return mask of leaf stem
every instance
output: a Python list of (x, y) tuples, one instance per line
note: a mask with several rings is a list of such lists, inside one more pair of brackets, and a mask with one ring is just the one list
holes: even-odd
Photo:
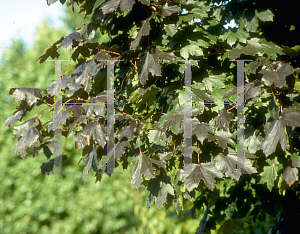
[(139, 150), (140, 150), (140, 154), (142, 157), (142, 153), (139, 140), (138, 138)]

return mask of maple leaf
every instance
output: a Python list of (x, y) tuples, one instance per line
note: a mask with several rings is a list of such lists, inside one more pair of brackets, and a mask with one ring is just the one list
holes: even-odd
[(280, 141), (281, 147), (283, 150), (288, 148), (287, 140), (287, 136), (285, 131), (285, 127), (284, 123), (282, 119), (280, 119), (272, 122), (271, 126), (264, 140), (261, 144), (261, 147), (266, 157), (273, 153), (275, 151), (278, 141)]
[(122, 11), (131, 11), (133, 6), (136, 2), (133, 0), (111, 0), (109, 1), (103, 5), (102, 10), (104, 15), (105, 15), (116, 10), (120, 3), (121, 12)]
[(11, 88), (9, 92), (10, 95), (13, 95), (13, 98), (14, 102), (19, 102), (23, 100), (25, 98), (29, 106), (32, 106), (39, 98), (41, 101), (42, 97), (41, 90), (36, 88)]
[(159, 159), (162, 160), (169, 160), (173, 157), (172, 156), (173, 151), (172, 151), (166, 150), (168, 151), (165, 151), (158, 153)]
[(222, 225), (220, 229), (220, 233), (227, 234), (236, 233), (234, 232), (238, 233), (243, 230), (245, 229), (243, 228), (245, 221), (242, 219), (234, 218), (236, 219), (232, 219), (226, 220), (222, 223)]
[(194, 102), (204, 102), (202, 101), (206, 100), (210, 102), (214, 102), (214, 101), (206, 92), (206, 91), (201, 90), (194, 88), (193, 87), (193, 92), (192, 96), (193, 94), (192, 98)]
[(163, 206), (166, 201), (167, 194), (170, 194), (174, 196), (174, 190), (171, 183), (171, 179), (169, 176), (165, 175), (160, 175), (155, 178), (150, 179), (147, 189), (149, 191), (150, 191), (147, 202), (147, 207), (150, 207), (153, 203), (154, 200), (156, 204), (159, 210)]
[(77, 144), (78, 149), (79, 148), (82, 148), (87, 145), (89, 145), (89, 138), (90, 140), (93, 136), (94, 141), (99, 144), (103, 147), (106, 145), (106, 132), (104, 126), (101, 124), (96, 120), (94, 120), (84, 127), (84, 128), (81, 132), (74, 136), (74, 140)]
[[(204, 122), (200, 123), (198, 119), (196, 118), (192, 118), (194, 119), (186, 120), (187, 121), (191, 121), (192, 127), (192, 134), (196, 135), (197, 139), (203, 144), (203, 142), (207, 137), (207, 133), (209, 132), (213, 134), (215, 134), (214, 133), (210, 125), (209, 124)], [(178, 133), (183, 133), (184, 129), (184, 128), (182, 125)]]
[(155, 58), (160, 57), (161, 57), (167, 60), (174, 62), (175, 60), (175, 54), (174, 56), (173, 52), (165, 52), (155, 49), (155, 53), (153, 55)]
[[(50, 172), (53, 171), (54, 163), (57, 158), (61, 157), (61, 156), (58, 156), (56, 158), (52, 159), (48, 162), (44, 163), (42, 163), (41, 167), (40, 165), (41, 172), (44, 176), (46, 174), (50, 175)], [(64, 162), (67, 158), (67, 156), (66, 155), (62, 155), (62, 158), (62, 162)]]
[(229, 98), (230, 96), (238, 94), (244, 94), (245, 96), (245, 101), (246, 101), (251, 98), (253, 98), (257, 99), (258, 96), (261, 95), (261, 88), (262, 84), (257, 82), (252, 82), (248, 83), (244, 84), (246, 85), (242, 85), (234, 89), (229, 90), (229, 91), (224, 94), (223, 99)]
[(276, 71), (270, 70), (271, 69), (263, 70), (262, 70), (258, 73), (263, 74), (262, 80), (265, 84), (269, 86), (273, 84), (274, 82), (274, 85), (280, 88), (282, 88), (285, 83), (285, 80), (287, 76), (292, 74), (294, 71), (293, 67), (286, 63), (276, 69)]
[(219, 110), (218, 116), (216, 117), (215, 118), (215, 123), (218, 129), (219, 128), (220, 128), (226, 131), (228, 131), (228, 126), (229, 128), (230, 123), (233, 118), (234, 115), (233, 114), (229, 112), (224, 108), (224, 109)]
[[(86, 119), (87, 118), (90, 118), (93, 113), (94, 113), (98, 116), (106, 117), (105, 112), (106, 114), (106, 108), (105, 104), (107, 101), (107, 92), (102, 92), (95, 97), (89, 99), (87, 103), (89, 105), (85, 105), (83, 106), (86, 111), (87, 115)], [(93, 105), (93, 103), (97, 103), (97, 105)], [(115, 103), (117, 103), (116, 100)]]
[[(86, 113), (86, 117), (87, 119), (91, 117), (94, 112), (95, 114), (95, 115), (99, 116), (106, 117), (106, 108), (105, 103), (97, 103), (97, 105), (91, 103), (92, 104), (87, 104), (86, 106), (86, 104), (82, 107), (85, 109)], [(89, 103), (91, 102), (87, 102)]]
[(50, 132), (50, 130), (54, 130), (55, 129), (60, 125), (65, 125), (68, 118), (69, 112), (71, 111), (74, 115), (76, 119), (77, 119), (82, 116), (85, 112), (85, 109), (81, 106), (77, 105), (73, 105), (73, 106), (68, 107), (68, 109), (62, 113), (62, 114), (55, 117), (49, 125), (48, 128), (48, 132)]
[(249, 137), (245, 140), (244, 145), (245, 143), (245, 148), (246, 146), (251, 154), (257, 153), (255, 152), (260, 149), (261, 144), (263, 140), (262, 136), (257, 134), (258, 131), (255, 131), (252, 136)]
[(141, 72), (139, 76), (139, 81), (140, 79), (141, 84), (145, 84), (148, 78), (148, 74), (149, 70), (151, 71), (152, 75), (161, 76), (161, 68), (159, 64), (158, 63), (157, 58), (156, 58), (148, 51), (147, 51), (142, 59), (143, 67)]
[(15, 121), (16, 120), (21, 120), (23, 116), (26, 111), (26, 109), (25, 109), (18, 111), (13, 115), (7, 118), (5, 121), (4, 127), (9, 126), (11, 126)]
[(120, 142), (120, 141), (116, 144), (115, 149), (115, 157), (117, 160), (121, 160), (120, 159), (122, 155), (125, 151), (125, 147), (130, 147), (132, 146), (128, 143), (130, 142), (124, 141)]
[(282, 175), (282, 180), (283, 178), (290, 187), (295, 181), (298, 181), (298, 169), (296, 168), (292, 168), (288, 166), (285, 170), (283, 174)]
[(59, 53), (57, 51), (57, 45), (61, 43), (64, 39), (64, 37), (61, 37), (60, 39), (55, 42), (49, 47), (47, 49), (45, 53), (39, 56), (39, 57), (36, 61), (40, 60), (39, 62), (40, 64), (46, 61), (49, 56), (51, 56), (52, 59), (58, 58), (59, 57)]
[(226, 74), (222, 73), (224, 74), (216, 75), (210, 74), (209, 77), (203, 79), (209, 91), (213, 91), (213, 87), (220, 88), (220, 89), (225, 88), (225, 86), (223, 82), (220, 82), (220, 81), (225, 79), (226, 78)]
[(149, 130), (148, 137), (150, 143), (154, 143), (158, 145), (165, 146), (166, 144), (166, 135), (165, 131), (160, 131), (155, 129), (153, 130)]
[(231, 152), (225, 156), (225, 155), (221, 153), (216, 156), (215, 158), (216, 162), (215, 166), (217, 170), (222, 171), (224, 171), (226, 176), (228, 176), (238, 181), (241, 174), (241, 168), (245, 169), (248, 173), (255, 173), (257, 172), (255, 168), (253, 166), (252, 168), (252, 163), (250, 160), (243, 157), (237, 157), (235, 150), (234, 152)]
[[(73, 73), (63, 76), (61, 82), (62, 86), (61, 84), (62, 89), (66, 89), (66, 87), (68, 87), (70, 91), (74, 91), (73, 92), (69, 92), (68, 95), (69, 96), (73, 95), (75, 91), (76, 91), (80, 88), (80, 84), (82, 84), (85, 88), (86, 86), (86, 91), (89, 92), (90, 91), (88, 87), (87, 88), (89, 77), (95, 76), (98, 72), (96, 62), (96, 60), (110, 60), (111, 58), (106, 52), (100, 51), (102, 52), (97, 53), (92, 59), (79, 65), (73, 72)], [(54, 82), (48, 87), (47, 92), (53, 96), (55, 95), (55, 93), (57, 86), (57, 82)], [(102, 66), (97, 66), (100, 67)]]
[(118, 134), (118, 138), (120, 142), (121, 141), (123, 137), (127, 137), (128, 139), (132, 140), (134, 136), (134, 132), (133, 131), (136, 127), (136, 122), (133, 120), (131, 121), (129, 126), (125, 126)]
[(295, 109), (291, 107), (287, 108), (284, 108), (282, 114), (281, 118), (283, 122), (284, 125), (292, 127), (299, 127), (300, 125), (300, 111), (299, 109)]
[(177, 6), (168, 6), (167, 2), (164, 7), (162, 9), (160, 14), (158, 15), (163, 16), (169, 16), (174, 13), (183, 11)]
[(162, 57), (168, 60), (173, 61), (174, 61), (174, 54), (171, 52), (164, 52), (157, 50), (156, 50), (154, 54), (152, 54), (148, 51), (145, 53), (142, 59), (142, 70), (139, 76), (139, 81), (140, 79), (141, 84), (145, 84), (148, 78), (148, 73), (149, 71), (153, 74), (151, 75), (161, 76), (161, 67), (158, 62), (158, 57)]
[(211, 141), (218, 140), (219, 145), (224, 149), (227, 147), (227, 143), (229, 143), (234, 146), (235, 146), (235, 145), (232, 139), (231, 140), (232, 134), (228, 132), (223, 132), (225, 131), (221, 130), (220, 131), (213, 135), (208, 134), (208, 141)]
[(59, 142), (55, 140), (51, 140), (53, 141), (49, 141), (41, 144), (40, 148), (43, 148), (44, 153), (48, 159), (54, 154), (54, 150), (58, 148), (59, 148)]
[(132, 41), (130, 46), (130, 50), (136, 50), (137, 47), (140, 41), (142, 35), (146, 35), (145, 36), (149, 35), (150, 31), (149, 26), (149, 20), (156, 16), (156, 13), (152, 13), (152, 15), (144, 21), (144, 22), (135, 39)]
[(271, 58), (266, 58), (264, 59), (260, 60), (262, 61), (254, 61), (249, 64), (249, 66), (247, 66), (246, 70), (248, 74), (253, 73), (251, 74), (255, 74), (258, 67), (265, 65), (269, 60)]
[(26, 159), (27, 152), (26, 150), (26, 146), (29, 147), (37, 147), (38, 145), (38, 140), (39, 138), (42, 143), (42, 137), (38, 130), (35, 128), (39, 125), (39, 121), (35, 121), (36, 117), (33, 118), (28, 120), (20, 125), (14, 127), (13, 132), (14, 136), (20, 140), (16, 143), (15, 149), (14, 152), (15, 156), (17, 151), (18, 151), (20, 155), (23, 159)]
[(267, 159), (266, 162), (271, 166), (264, 166), (263, 171), (264, 172), (260, 173), (261, 179), (259, 183), (261, 184), (266, 183), (269, 190), (272, 191), (272, 189), (274, 185), (274, 183), (277, 178), (277, 172), (283, 168), (283, 165), (281, 164), (276, 160), (275, 164), (273, 161), (274, 160)]
[[(157, 127), (163, 127), (164, 129), (168, 127), (173, 133), (178, 134), (179, 131), (183, 132), (182, 128), (181, 130), (181, 125), (184, 119), (184, 106), (177, 106), (177, 107), (166, 114), (164, 114), (154, 126), (157, 125), (159, 126)], [(194, 109), (192, 109), (192, 116), (195, 116), (200, 114), (200, 112), (198, 110)]]
[(88, 176), (89, 171), (91, 168), (91, 166), (96, 173), (98, 170), (99, 164), (97, 158), (97, 154), (96, 150), (97, 148), (95, 147), (93, 148), (92, 148), (88, 154), (89, 155), (86, 155), (88, 159), (88, 161), (84, 169), (83, 176), (84, 184)]
[(144, 174), (148, 179), (155, 178), (154, 171), (153, 173), (152, 163), (156, 163), (158, 166), (163, 168), (166, 169), (166, 162), (161, 160), (156, 160), (146, 156), (141, 155), (139, 158), (138, 162), (137, 162), (132, 171), (131, 180), (131, 184), (132, 184), (138, 189), (140, 186), (142, 182), (142, 174)]
[[(213, 191), (215, 182), (214, 177), (217, 177), (222, 178), (223, 174), (214, 167), (211, 163), (212, 162), (208, 162), (206, 163), (201, 163), (200, 165), (196, 164), (192, 164), (192, 170), (191, 174), (186, 177), (184, 183), (184, 185), (188, 191), (192, 191), (193, 189), (198, 187), (200, 180), (203, 179), (205, 183), (206, 187)], [(180, 171), (183, 172), (183, 170)]]
[(300, 167), (300, 156), (295, 153), (291, 156), (292, 164), (294, 167)]
[(79, 41), (79, 42), (83, 41), (83, 39), (82, 35), (78, 32), (75, 32), (68, 35), (68, 36), (63, 39), (65, 40), (63, 40), (58, 48), (58, 52), (62, 46), (63, 47), (68, 50), (71, 51), (73, 44), (73, 40), (75, 41)]
[(110, 156), (103, 157), (100, 162), (100, 163), (103, 168), (106, 164), (105, 170), (106, 169), (107, 174), (111, 174), (113, 172), (114, 164), (114, 159), (120, 160), (120, 159), (122, 155), (125, 151), (125, 147), (131, 147), (131, 146), (128, 141), (124, 141), (120, 142), (120, 140), (115, 146), (115, 150), (114, 155), (112, 151), (114, 150), (112, 148), (108, 155)]

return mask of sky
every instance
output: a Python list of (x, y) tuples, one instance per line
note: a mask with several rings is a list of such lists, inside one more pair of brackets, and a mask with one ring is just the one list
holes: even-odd
[[(58, 18), (64, 14), (64, 6), (58, 1), (50, 6), (48, 6), (46, 0), (0, 0), (1, 5), (0, 10), (0, 30), (1, 34), (0, 39), (0, 56), (1, 56), (5, 48), (9, 46), (12, 38), (22, 37), (25, 42), (30, 49), (33, 43), (33, 36), (36, 29), (41, 23), (45, 18), (46, 15), (51, 17), (56, 27), (62, 26), (62, 22)], [(231, 28), (236, 26), (234, 22), (230, 22), (228, 25), (224, 26), (226, 29), (229, 24)], [(184, 11), (183, 14), (188, 13)]]
[(58, 18), (64, 14), (63, 7), (58, 1), (50, 6), (48, 6), (46, 0), (0, 0), (1, 5), (0, 10), (0, 30), (1, 34), (0, 39), (0, 57), (4, 50), (4, 49), (10, 45), (11, 38), (15, 38), (22, 37), (29, 47), (33, 45), (33, 37), (36, 27), (40, 25), (45, 18), (45, 16), (49, 16), (53, 19), (53, 23), (57, 26), (62, 26), (62, 22)]

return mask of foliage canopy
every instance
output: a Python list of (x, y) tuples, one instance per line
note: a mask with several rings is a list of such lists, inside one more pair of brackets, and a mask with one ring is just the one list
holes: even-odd
[[(90, 17), (90, 22), (68, 35), (57, 40), (38, 59), (41, 64), (49, 58), (59, 58), (59, 51), (65, 49), (73, 52), (71, 57), (77, 64), (62, 77), (62, 102), (67, 103), (74, 100), (86, 103), (106, 102), (107, 88), (107, 63), (100, 60), (122, 60), (115, 63), (115, 156), (106, 158), (106, 110), (104, 105), (79, 105), (63, 106), (62, 115), (43, 123), (40, 119), (40, 114), (14, 127), (14, 136), (19, 139), (14, 150), (24, 159), (28, 154), (25, 147), (33, 148), (33, 157), (43, 150), (48, 159), (53, 155), (57, 142), (53, 141), (55, 127), (63, 125), (63, 135), (67, 138), (72, 131), (76, 133), (74, 140), (78, 149), (82, 149), (82, 160), (85, 165), (84, 176), (85, 180), (89, 171), (94, 170), (97, 183), (105, 173), (111, 174), (109, 165), (113, 164), (126, 170), (129, 163), (133, 163), (131, 182), (137, 189), (144, 185), (149, 191), (147, 207), (155, 203), (158, 208), (174, 206), (178, 215), (186, 200), (193, 202), (193, 208), (185, 214), (195, 214), (196, 210), (204, 212), (197, 233), (203, 233), (204, 229), (217, 230), (221, 233), (237, 233), (250, 226), (254, 230), (256, 221), (263, 221), (272, 216), (275, 224), (276, 216), (283, 211), (281, 206), (285, 190), (297, 190), (299, 159), (299, 136), (300, 116), (299, 97), (300, 87), (298, 62), (294, 59), (299, 55), (300, 45), (277, 45), (278, 41), (269, 41), (268, 24), (273, 21), (277, 14), (265, 1), (232, 1), (226, 4), (221, 1), (157, 1), (143, 0), (73, 1), (66, 4), (78, 4), (81, 12)], [(46, 110), (54, 111), (55, 83), (51, 83), (45, 95), (37, 88), (12, 88), (10, 92), (15, 102), (21, 102), (15, 112), (5, 121), (5, 126), (11, 126), (16, 120), (20, 120), (37, 106), (46, 105)], [(244, 87), (236, 87), (236, 59), (253, 59), (245, 67), (245, 162), (236, 161), (235, 140), (236, 133), (235, 106), (223, 105), (236, 102), (236, 93)], [(193, 60), (192, 87), (192, 100), (196, 102), (193, 106), (191, 123), (193, 137), (191, 173), (187, 175), (178, 174), (184, 167), (184, 117), (185, 98), (184, 73), (185, 65), (182, 60)], [(41, 166), (42, 173), (50, 172), (53, 168), (54, 158)], [(233, 19), (239, 23), (238, 28), (224, 29), (223, 25)], [(106, 41), (93, 41), (96, 31), (109, 37)], [(245, 165), (246, 175), (236, 168), (237, 164)], [(298, 25), (290, 25), (290, 32), (298, 31)], [(214, 102), (214, 105), (199, 105), (205, 101)], [(58, 0), (48, 0), (49, 6)], [(184, 9), (188, 10), (186, 14), (180, 14)], [(190, 22), (200, 18), (200, 22)], [(63, 160), (71, 156), (63, 155)]]

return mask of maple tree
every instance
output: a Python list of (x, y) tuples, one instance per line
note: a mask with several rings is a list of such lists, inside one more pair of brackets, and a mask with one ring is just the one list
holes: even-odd
[[(77, 63), (75, 68), (68, 71), (61, 79), (62, 93), (62, 102), (67, 103), (73, 100), (90, 105), (62, 105), (62, 114), (43, 123), (40, 118), (43, 112), (15, 127), (13, 132), (18, 141), (14, 152), (25, 159), (28, 154), (26, 148), (33, 148), (32, 155), (37, 156), (42, 148), (49, 160), (40, 167), (43, 174), (51, 172), (54, 166), (54, 159), (50, 159), (59, 143), (54, 140), (55, 130), (58, 126), (63, 126), (63, 136), (68, 137), (71, 132), (75, 132), (75, 146), (82, 151), (82, 161), (86, 166), (83, 173), (84, 181), (92, 169), (98, 182), (104, 174), (112, 175), (114, 166), (126, 170), (128, 163), (133, 163), (131, 182), (137, 189), (144, 185), (149, 192), (147, 207), (155, 203), (158, 208), (174, 206), (178, 215), (187, 200), (194, 204), (185, 215), (193, 214), (195, 218), (197, 209), (204, 214), (196, 233), (202, 233), (206, 230), (216, 230), (220, 233), (238, 233), (250, 226), (254, 231), (257, 221), (263, 222), (271, 215), (273, 226), (277, 226), (276, 215), (283, 213), (291, 218), (299, 217), (297, 211), (290, 215), (282, 207), (286, 191), (297, 191), (298, 169), (300, 165), (299, 144), (300, 109), (299, 104), (300, 81), (298, 77), (300, 70), (294, 60), (299, 54), (299, 45), (278, 45), (266, 39), (260, 26), (273, 21), (274, 15), (270, 5), (260, 5), (255, 1), (232, 1), (226, 4), (221, 1), (171, 1), (129, 0), (89, 1), (67, 1), (71, 5), (77, 3), (86, 16), (90, 16), (90, 22), (68, 35), (54, 42), (38, 59), (41, 64), (49, 58), (58, 59), (60, 49), (74, 50), (71, 58)], [(11, 126), (16, 120), (20, 120), (37, 106), (45, 105), (54, 114), (56, 86), (54, 81), (47, 90), (48, 95), (35, 88), (13, 88), (9, 91), (15, 102), (21, 102), (15, 112), (5, 122), (5, 126)], [(104, 60), (116, 60), (114, 69), (115, 101), (115, 153), (106, 152), (108, 128), (105, 120), (109, 114), (105, 107), (109, 93), (106, 80), (109, 66)], [(235, 119), (239, 93), (244, 93), (244, 108), (245, 158), (238, 158), (235, 145), (238, 124)], [(254, 60), (245, 64), (245, 85), (237, 87), (237, 68), (236, 59)], [(192, 60), (192, 89), (188, 89), (184, 79), (185, 63), (176, 60)], [(185, 92), (190, 92), (194, 103), (190, 120), (185, 117)], [(192, 134), (192, 148), (185, 147), (185, 123), (190, 123)], [(109, 37), (109, 41), (92, 41), (97, 30)], [(224, 29), (223, 24), (233, 18), (239, 24), (238, 28)], [(192, 150), (191, 163), (186, 163), (185, 150)], [(63, 163), (70, 156), (62, 154)], [(47, 0), (49, 6), (58, 0)], [(241, 9), (239, 3), (248, 7)], [(186, 14), (181, 14), (184, 9), (188, 10)], [(201, 21), (191, 23), (195, 18)], [(59, 0), (63, 5), (66, 0)]]

